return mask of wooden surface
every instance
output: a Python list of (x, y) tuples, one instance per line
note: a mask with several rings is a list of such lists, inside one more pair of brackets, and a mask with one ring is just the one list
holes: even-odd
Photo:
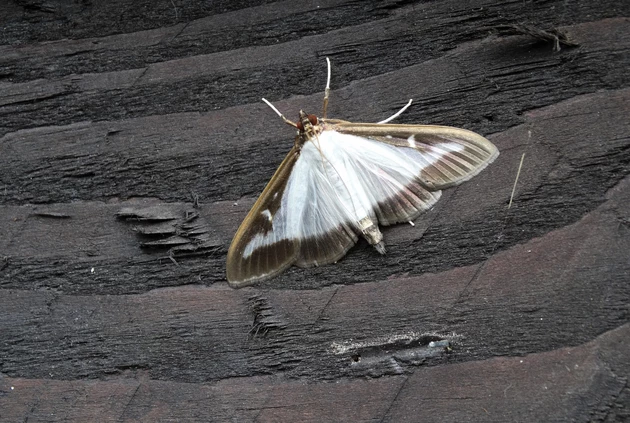
[[(407, 1), (357, 2), (340, 0), (268, 2), (129, 1), (85, 2), (14, 0), (0, 6), (0, 422), (310, 421), (314, 422), (493, 421), (627, 421), (630, 417), (630, 76), (630, 3), (623, 1), (579, 2)], [(446, 124), (478, 131), (494, 141), (502, 153), (494, 164), (470, 182), (446, 192), (436, 207), (411, 225), (399, 225), (383, 230), (389, 254), (382, 257), (362, 241), (339, 264), (307, 270), (292, 268), (277, 279), (244, 290), (231, 290), (224, 279), (225, 256), (233, 233), (292, 144), (293, 132), (259, 100), (264, 95), (291, 119), (301, 110), (320, 112), (328, 55), (334, 64), (329, 116), (355, 121), (380, 121), (414, 98), (414, 104), (397, 122)], [(562, 32), (576, 47), (538, 39), (525, 28)], [(526, 154), (511, 209), (507, 208), (522, 154)]]

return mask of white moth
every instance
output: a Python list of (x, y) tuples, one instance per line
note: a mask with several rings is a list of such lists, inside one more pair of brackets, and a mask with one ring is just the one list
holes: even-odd
[(267, 100), (263, 99), (285, 122), (298, 130), (293, 146), (239, 228), (228, 251), (227, 262), (227, 279), (231, 287), (241, 287), (274, 277), (290, 266), (310, 267), (337, 262), (362, 236), (382, 254), (386, 252), (379, 226), (412, 221), (437, 202), (443, 189), (457, 185), (475, 176), (499, 155), (497, 148), (485, 138), (471, 131), (446, 126), (386, 124), (405, 110), (411, 102), (393, 116), (379, 123), (354, 123), (325, 117), (329, 94), (330, 64), (328, 59), (328, 81), (325, 93), (323, 119), (300, 111), (298, 123), (290, 122)]

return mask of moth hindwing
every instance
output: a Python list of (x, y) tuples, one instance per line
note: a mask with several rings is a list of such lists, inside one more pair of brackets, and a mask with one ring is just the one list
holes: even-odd
[(330, 76), (324, 101), (324, 113), (321, 119), (300, 111), (298, 123), (288, 120), (270, 103), (263, 99), (287, 123), (297, 129), (297, 136), (293, 147), (281, 164), (237, 231), (228, 252), (227, 261), (227, 279), (231, 287), (241, 287), (274, 277), (290, 266), (311, 267), (335, 262), (342, 258), (361, 235), (383, 255), (385, 248), (379, 226), (412, 221), (437, 202), (443, 189), (457, 185), (475, 176), (499, 155), (497, 148), (485, 138), (471, 131), (446, 126), (424, 125), (401, 125), (382, 123), (355, 123), (325, 118)]

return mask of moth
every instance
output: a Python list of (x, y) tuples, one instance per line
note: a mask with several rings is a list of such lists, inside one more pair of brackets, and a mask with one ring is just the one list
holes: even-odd
[(294, 145), (273, 176), (235, 234), (227, 255), (227, 279), (231, 287), (238, 288), (275, 277), (290, 266), (309, 267), (333, 263), (341, 259), (362, 235), (381, 255), (386, 253), (380, 226), (412, 221), (437, 202), (443, 189), (455, 186), (475, 176), (498, 157), (498, 149), (484, 137), (468, 130), (444, 126), (427, 125), (387, 124), (410, 105), (411, 101), (395, 115), (378, 123), (355, 123), (326, 117), (330, 88), (331, 63), (328, 59), (328, 79), (324, 96), (324, 110), (321, 118), (299, 111), (299, 120), (295, 123), (287, 119), (267, 100), (263, 99), (286, 123), (297, 129)]

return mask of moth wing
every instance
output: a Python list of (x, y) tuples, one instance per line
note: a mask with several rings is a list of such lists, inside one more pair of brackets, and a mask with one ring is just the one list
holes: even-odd
[(441, 189), (456, 185), (473, 177), (497, 157), (498, 151), (492, 143), (479, 135), (466, 130), (441, 126), (417, 125), (356, 124), (341, 121), (323, 120), (325, 130), (303, 145), (301, 151), (295, 146), (282, 163), (238, 230), (228, 252), (227, 265), (227, 278), (231, 286), (240, 287), (274, 277), (293, 264), (304, 267), (329, 263), (339, 260), (357, 240), (358, 223), (367, 216), (383, 225), (412, 220), (429, 208), (439, 199)]
[(330, 178), (331, 174), (328, 161), (317, 146), (312, 141), (307, 141), (303, 146), (298, 160), (292, 173), (287, 189), (287, 213), (289, 230), (299, 239), (299, 254), (295, 264), (301, 267), (309, 267), (331, 263), (340, 259), (356, 242), (358, 238), (353, 225), (352, 217), (348, 213), (337, 190), (335, 180)]
[[(473, 177), (497, 157), (498, 151), (492, 143), (481, 136), (470, 131), (442, 126), (410, 125), (356, 124), (345, 121), (323, 121), (328, 129), (322, 132), (317, 141), (322, 151), (329, 160), (334, 171), (329, 172), (331, 180), (335, 178), (335, 173), (340, 173), (350, 197), (344, 201), (356, 208), (370, 209), (381, 225), (386, 225), (413, 220), (436, 203), (441, 194), (441, 190), (458, 184)], [(366, 211), (360, 210), (355, 218), (360, 219)]]
[(241, 224), (233, 239), (227, 254), (226, 273), (229, 284), (233, 287), (240, 287), (271, 278), (275, 276), (290, 266), (296, 261), (299, 251), (299, 245), (296, 239), (289, 236), (287, 225), (286, 207), (283, 207), (283, 200), (292, 170), (299, 157), (299, 151), (294, 147), (283, 161)]
[(294, 147), (282, 163), (263, 192), (250, 211), (234, 237), (227, 256), (227, 280), (232, 287), (240, 287), (271, 278), (275, 276), (293, 264), (303, 267), (307, 267), (336, 262), (356, 243), (357, 236), (348, 222), (348, 218), (340, 204), (331, 184), (321, 171), (318, 153), (309, 142), (300, 150)]
[(436, 203), (441, 194), (440, 190), (432, 192), (418, 181), (423, 164), (409, 157), (414, 151), (361, 136), (340, 133), (333, 130), (324, 130), (314, 142), (326, 163), (326, 178), (334, 187), (334, 191), (339, 203), (344, 206), (348, 221), (353, 223), (358, 231), (358, 222), (367, 217), (373, 221), (385, 225), (412, 220)]
[(480, 135), (468, 130), (444, 126), (430, 125), (406, 125), (350, 123), (342, 122), (334, 125), (334, 129), (338, 132), (362, 137), (407, 149), (412, 149), (419, 154), (410, 154), (411, 159), (425, 164), (417, 180), (430, 190), (439, 190), (455, 186), (474, 177), (497, 158), (499, 154), (498, 149), (488, 140)]

